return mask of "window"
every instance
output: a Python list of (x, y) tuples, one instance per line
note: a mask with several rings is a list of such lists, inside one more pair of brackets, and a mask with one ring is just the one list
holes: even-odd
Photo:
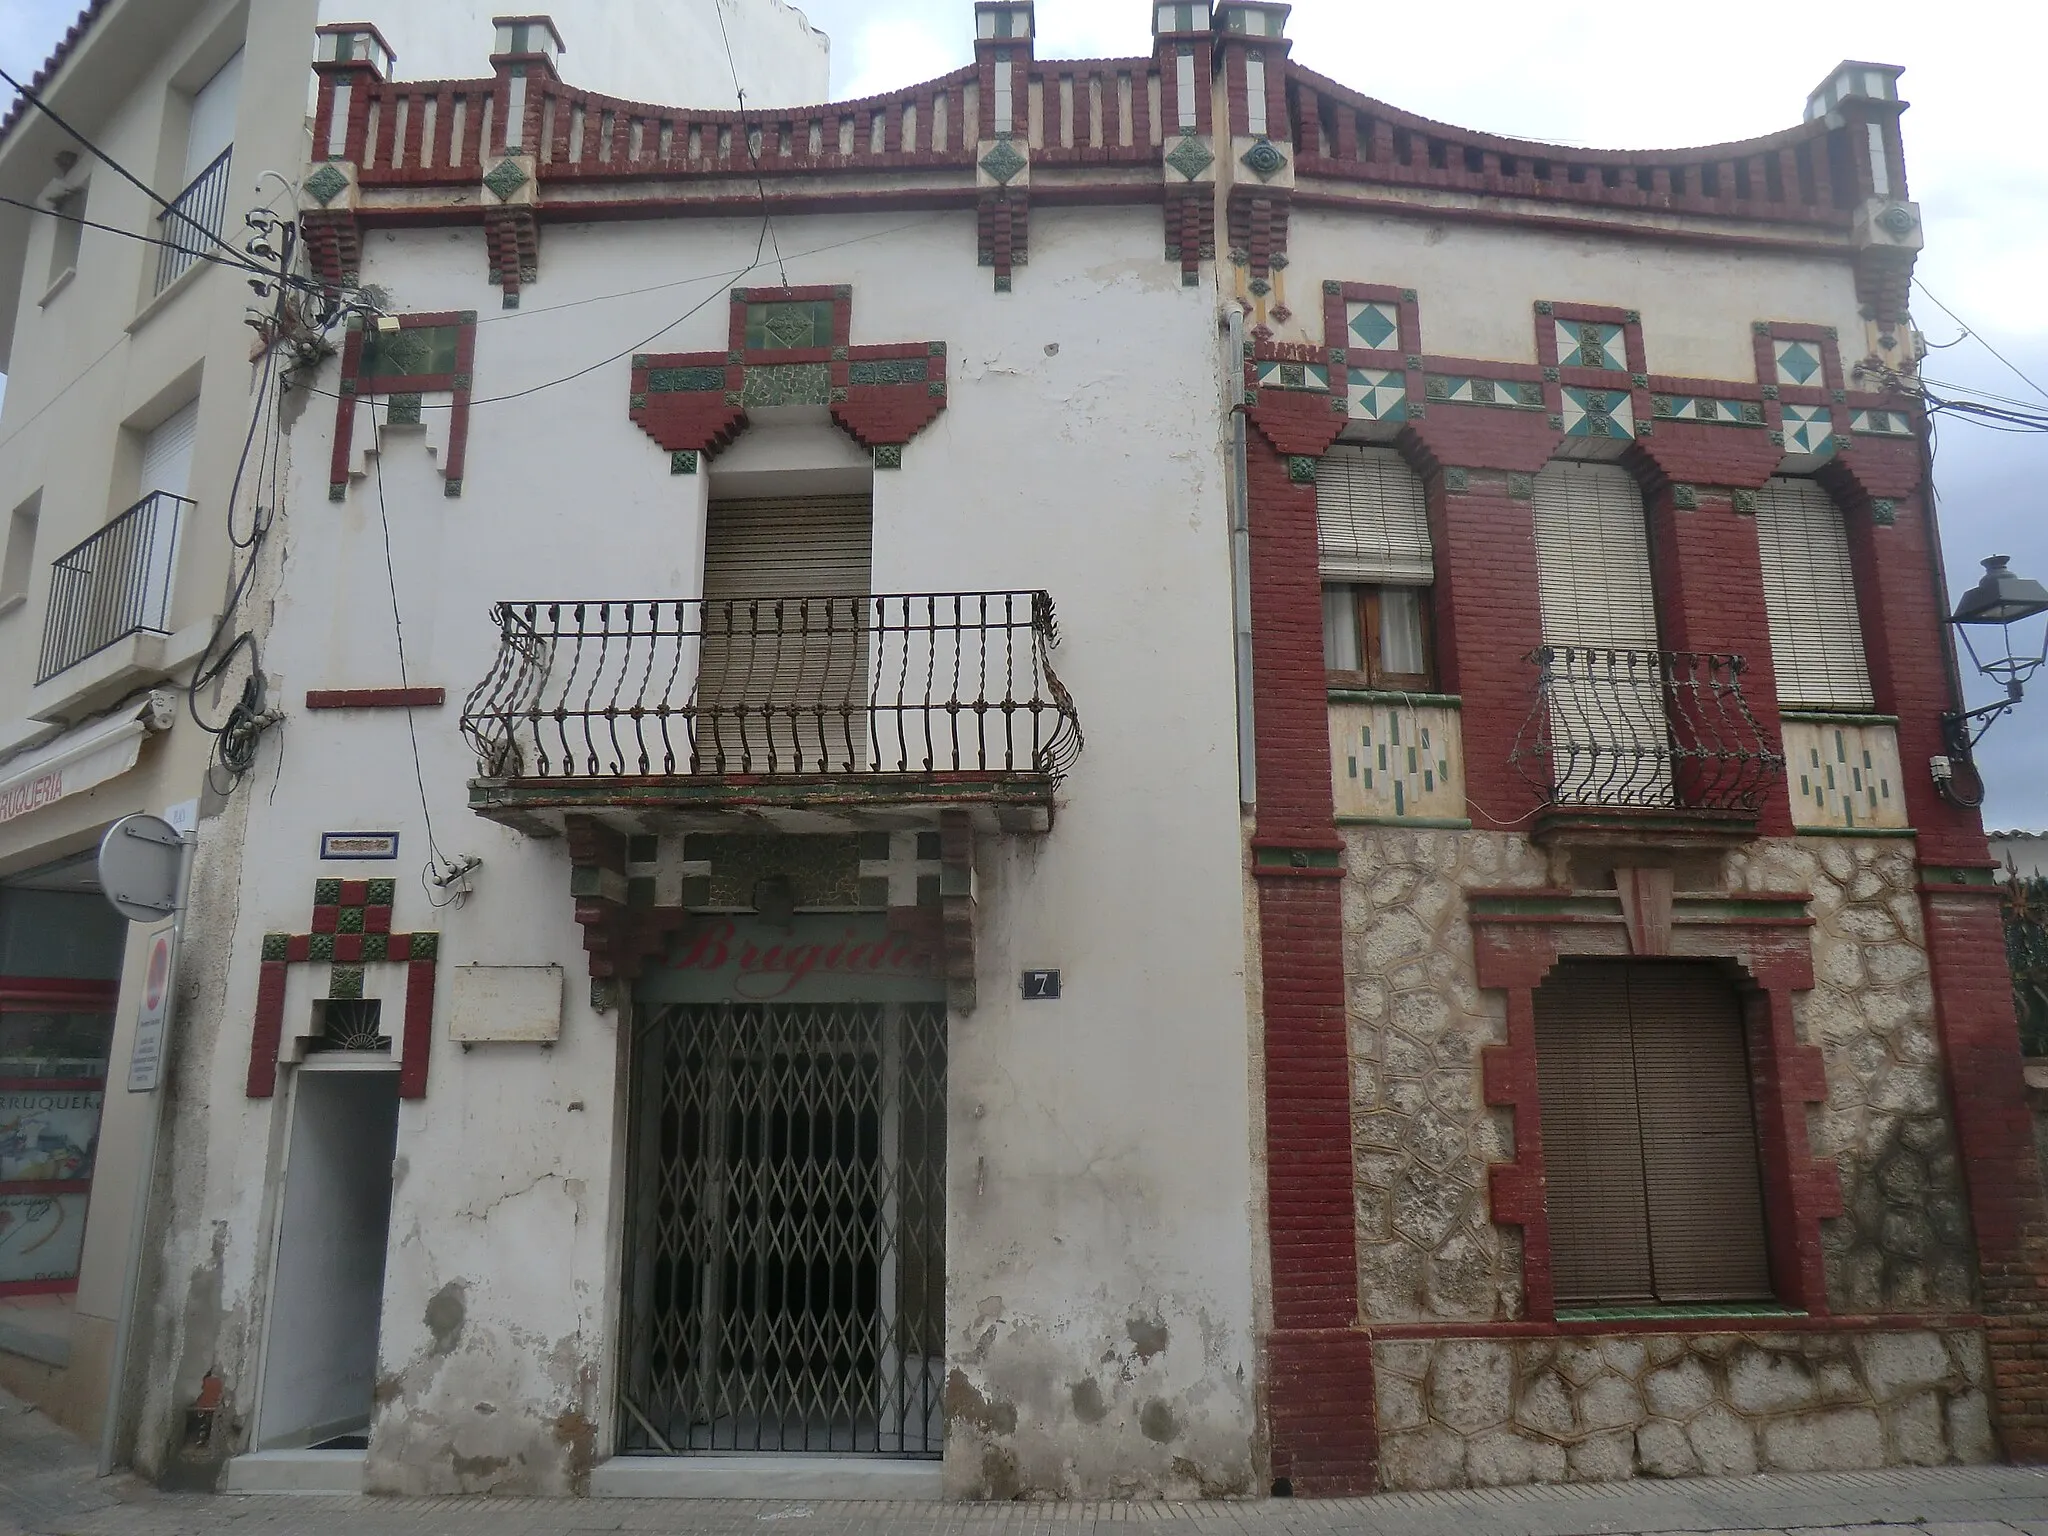
[(1326, 667), (1346, 681), (1376, 688), (1421, 690), (1434, 687), (1433, 642), (1429, 599), (1434, 570), (1423, 485), (1395, 451), (1339, 445), (1325, 456), (1318, 469), (1318, 514)]
[(1843, 515), (1825, 490), (1811, 480), (1781, 477), (1769, 481), (1759, 494), (1757, 522), (1774, 668), (1780, 702), (1783, 706), (1868, 711), (1874, 702)]
[(697, 751), (732, 772), (825, 772), (865, 766), (867, 754), (868, 603), (871, 584), (873, 513), (869, 495), (711, 501), (706, 528)]
[(168, 417), (143, 437), (139, 493), (144, 497), (160, 492), (183, 498), (188, 493), (196, 436), (198, 404), (195, 400)]
[(1544, 645), (1553, 652), (1549, 700), (1555, 794), (1560, 803), (1669, 804), (1673, 798), (1663, 674), (1644, 505), (1634, 477), (1618, 465), (1553, 461), (1536, 477), (1533, 502)]
[(1535, 996), (1538, 1080), (1553, 1277), (1559, 1306), (1755, 1301), (1771, 1297), (1760, 1167), (1741, 1001), (1727, 978), (1714, 965), (1679, 962), (1565, 961)]
[(1411, 586), (1352, 584), (1326, 584), (1323, 589), (1325, 656), (1327, 670), (1376, 689), (1427, 691), (1435, 685), (1429, 632), (1428, 589)]
[(187, 125), (183, 191), (173, 200), (172, 209), (159, 216), (160, 232), (172, 244), (160, 250), (156, 289), (159, 294), (197, 263), (224, 229), (229, 191), (229, 168), (239, 105), (242, 56), (238, 51), (192, 98)]
[(76, 269), (80, 257), (87, 204), (87, 189), (81, 186), (67, 191), (51, 203), (54, 234), (48, 281), (51, 286)]
[(4, 561), (0, 561), (0, 610), (16, 605), (26, 597), (33, 571), (34, 553), (39, 524), (40, 491), (11, 514), (4, 549)]

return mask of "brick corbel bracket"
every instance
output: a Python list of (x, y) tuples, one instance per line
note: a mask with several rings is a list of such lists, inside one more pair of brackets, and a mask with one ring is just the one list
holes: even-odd
[(386, 80), (394, 56), (376, 28), (362, 22), (317, 27), (316, 90), (312, 163), (300, 180), (298, 208), (308, 258), (317, 277), (332, 288), (352, 286), (359, 281), (363, 241), (358, 216), (358, 169), (365, 155), (372, 90)]
[(555, 58), (563, 44), (552, 23), (544, 17), (498, 19), (500, 41), (510, 43), (509, 51), (492, 53), (494, 76), (492, 131), (480, 192), (491, 279), (500, 286), (505, 310), (519, 308), (523, 286), (537, 281), (539, 250), (538, 194), (539, 190), (539, 149), (543, 132), (543, 93), (535, 83), (560, 84)]
[[(947, 348), (942, 341), (851, 347), (852, 289), (841, 287), (738, 289), (732, 295), (729, 346), (723, 353), (639, 354), (633, 360), (630, 417), (671, 456), (672, 474), (697, 474), (702, 460), (727, 448), (750, 425), (749, 409), (801, 405), (826, 406), (838, 427), (874, 456), (877, 469), (901, 468), (904, 447), (936, 419), (947, 403)], [(801, 322), (808, 307), (822, 318), (807, 334)], [(829, 307), (829, 338), (822, 316)]]
[(422, 1099), (427, 1093), (440, 936), (437, 932), (395, 934), (391, 931), (396, 882), (391, 880), (352, 881), (324, 878), (316, 882), (309, 934), (272, 933), (264, 937), (246, 1093), (251, 1099), (273, 1097), (284, 1036), (287, 973), (293, 964), (330, 964), (329, 1000), (359, 999), (363, 994), (363, 968), (370, 964), (402, 964), (407, 967), (406, 1002), (400, 1058), (399, 1086), (401, 1098)]
[(1797, 1038), (1792, 995), (1815, 985), (1806, 895), (1675, 895), (1668, 920), (1646, 921), (1640, 903), (1615, 894), (1538, 890), (1471, 893), (1470, 902), (1479, 985), (1506, 993), (1508, 1042), (1482, 1051), (1485, 1101), (1514, 1111), (1514, 1160), (1489, 1169), (1490, 1214), (1494, 1223), (1523, 1227), (1525, 1320), (1552, 1323), (1556, 1310), (1547, 1215), (1533, 998), (1553, 968), (1566, 956), (1619, 957), (1645, 953), (1733, 962), (1740, 969), (1745, 1027), (1763, 1158), (1773, 1284), (1780, 1302), (1820, 1317), (1829, 1312), (1819, 1222), (1844, 1213), (1836, 1162), (1811, 1155), (1806, 1108), (1827, 1098), (1822, 1052)]

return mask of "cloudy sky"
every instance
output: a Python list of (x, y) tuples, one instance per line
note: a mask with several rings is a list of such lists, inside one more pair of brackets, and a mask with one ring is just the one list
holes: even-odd
[[(1915, 319), (1937, 347), (1924, 372), (1947, 388), (2048, 405), (2048, 306), (2028, 297), (2048, 269), (2048, 163), (2040, 152), (2033, 61), (2043, 31), (2038, 0), (1954, 0), (1942, 5), (1862, 0), (1788, 6), (1748, 1), (1621, 10), (1578, 3), (1539, 8), (1504, 0), (1396, 7), (1349, 0), (1295, 0), (1290, 30), (1298, 60), (1394, 105), (1448, 122), (1547, 142), (1608, 147), (1674, 147), (1746, 138), (1796, 124), (1808, 91), (1844, 57), (1902, 64), (1911, 188), (1924, 209), (1929, 247), (1920, 264)], [(2048, 579), (2048, 434), (2001, 434), (1951, 418), (1941, 431), (1937, 472), (1951, 585), (1960, 592), (1988, 554), (2010, 553), (2017, 569)], [(971, 57), (969, 0), (810, 0), (802, 9), (834, 39), (833, 94), (856, 97), (932, 77)], [(1987, 812), (1992, 825), (2048, 827), (2048, 677), (2036, 697), (1992, 731), (1979, 755), (1992, 792)], [(1038, 0), (1041, 56), (1126, 56), (1150, 51), (1145, 0)], [(0, 0), (0, 65), (17, 74), (36, 68), (78, 9), (78, 0)], [(1992, 354), (1992, 347), (2042, 387), (2037, 388)], [(386, 0), (363, 0), (369, 19)], [(1940, 311), (1937, 298), (1977, 333)]]

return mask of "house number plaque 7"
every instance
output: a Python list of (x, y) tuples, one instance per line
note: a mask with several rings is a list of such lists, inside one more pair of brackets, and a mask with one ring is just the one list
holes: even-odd
[(1061, 996), (1061, 972), (1057, 970), (1027, 970), (1022, 973), (1022, 997), (1026, 1001), (1059, 1000)]

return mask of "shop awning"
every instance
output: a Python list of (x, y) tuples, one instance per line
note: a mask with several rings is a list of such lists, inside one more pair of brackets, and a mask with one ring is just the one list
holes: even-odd
[(75, 728), (39, 748), (0, 767), (0, 825), (4, 825), (71, 796), (84, 793), (135, 768), (144, 736), (170, 729), (176, 714), (176, 698), (168, 692), (154, 691), (104, 717)]

